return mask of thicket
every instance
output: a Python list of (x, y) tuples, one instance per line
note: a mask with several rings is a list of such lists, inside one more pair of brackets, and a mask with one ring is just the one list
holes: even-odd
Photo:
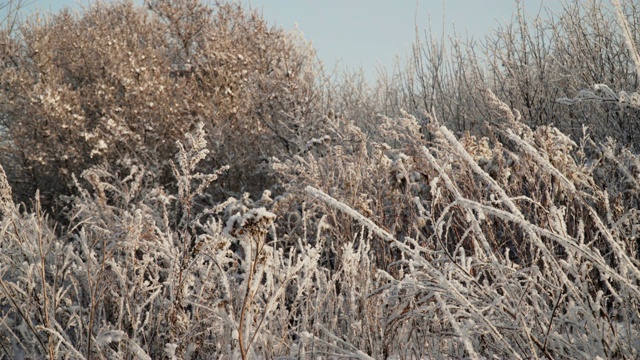
[[(97, 4), (77, 15), (68, 12), (7, 26), (1, 43), (3, 86), (0, 94), (4, 152), (0, 174), (0, 350), (4, 358), (128, 359), (461, 358), (635, 358), (640, 356), (640, 158), (637, 153), (635, 82), (639, 74), (636, 4), (608, 8), (597, 2), (568, 6), (546, 24), (549, 33), (539, 34), (541, 24), (520, 14), (508, 30), (495, 33), (493, 59), (509, 66), (487, 66), (468, 48), (454, 46), (450, 56), (442, 42), (417, 42), (408, 66), (369, 88), (358, 74), (329, 78), (313, 60), (313, 52), (298, 36), (270, 27), (255, 13), (232, 4), (150, 0), (142, 9), (129, 3)], [(571, 111), (581, 124), (565, 121)], [(563, 48), (553, 34), (567, 37)]]
[[(576, 139), (582, 136), (583, 126), (587, 126), (596, 140), (603, 141), (610, 137), (636, 150), (640, 149), (638, 78), (634, 57), (628, 50), (627, 39), (621, 30), (615, 8), (609, 0), (583, 0), (579, 1), (563, 1), (561, 12), (552, 12), (543, 8), (539, 13), (525, 13), (523, 2), (517, 2), (518, 10), (513, 17), (493, 29), (482, 39), (463, 33), (446, 34), (436, 29), (429, 29), (417, 34), (412, 50), (398, 69), (387, 73), (378, 80), (380, 91), (375, 94), (377, 107), (372, 111), (397, 116), (404, 110), (421, 119), (424, 110), (433, 113), (458, 134), (469, 132), (482, 135), (483, 123), (494, 121), (490, 108), (478, 88), (487, 86), (511, 107), (520, 110), (526, 123), (533, 127), (552, 125)], [(627, 0), (621, 6), (624, 18), (628, 19), (629, 41), (637, 45), (640, 32), (640, 4)]]
[(31, 16), (23, 24), (0, 33), (1, 82), (3, 109), (2, 127), (4, 162), (18, 200), (25, 202), (39, 189), (49, 209), (59, 194), (70, 194), (72, 176), (94, 165), (109, 163), (114, 170), (122, 171), (132, 164), (143, 165), (161, 175), (169, 174), (168, 162), (176, 151), (175, 143), (201, 121), (205, 124), (209, 138), (208, 146), (214, 155), (208, 163), (211, 168), (229, 163), (231, 167), (224, 181), (227, 191), (254, 191), (271, 185), (259, 172), (260, 159), (297, 150), (296, 136), (305, 131), (297, 127), (317, 103), (311, 66), (314, 60), (312, 50), (294, 35), (270, 26), (254, 11), (244, 10), (239, 4), (219, 3), (209, 6), (196, 1), (153, 0), (140, 7), (131, 2), (95, 3), (79, 14), (67, 9), (50, 16)]

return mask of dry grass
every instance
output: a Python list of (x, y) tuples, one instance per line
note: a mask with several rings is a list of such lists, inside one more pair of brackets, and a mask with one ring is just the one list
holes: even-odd
[[(640, 346), (640, 240), (640, 158), (626, 139), (606, 139), (584, 126), (578, 136), (544, 117), (552, 113), (522, 106), (521, 97), (475, 77), (451, 79), (451, 90), (474, 84), (452, 102), (416, 115), (400, 111), (407, 90), (391, 80), (372, 92), (356, 76), (314, 85), (303, 52), (281, 32), (272, 33), (260, 18), (233, 5), (216, 4), (215, 11), (196, 2), (153, 1), (151, 14), (130, 4), (96, 5), (77, 17), (64, 13), (41, 24), (25, 23), (20, 31), (25, 38), (5, 42), (3, 74), (36, 100), (3, 90), (3, 110), (12, 116), (6, 135), (16, 152), (5, 156), (0, 173), (0, 352), (2, 358), (133, 359), (448, 358), (638, 358)], [(46, 29), (123, 44), (131, 40), (131, 29), (107, 30), (107, 24), (150, 27), (138, 37), (130, 56), (101, 54), (104, 44), (85, 48), (93, 54), (85, 64), (77, 54), (16, 52), (13, 66), (6, 50), (64, 41), (44, 36)], [(150, 85), (149, 92), (91, 94), (107, 77), (99, 77), (101, 65), (122, 79), (136, 77), (130, 59), (149, 69), (197, 63), (191, 74), (141, 72), (135, 86)], [(30, 170), (41, 172), (34, 178), (25, 178), (29, 187), (45, 186), (51, 196), (67, 206), (48, 217), (37, 192), (29, 208), (14, 200), (26, 197), (17, 175)], [(128, 120), (106, 132), (109, 122), (89, 122), (89, 102), (122, 95), (122, 101), (100, 103), (111, 112), (118, 103)], [(301, 77), (260, 68), (260, 44), (273, 44), (268, 56), (294, 61)], [(560, 101), (570, 107), (588, 98), (605, 106), (611, 97), (624, 106), (621, 95), (599, 84), (599, 92), (586, 90)], [(58, 181), (54, 171), (67, 169), (73, 189), (57, 194), (47, 181)], [(244, 55), (227, 58), (228, 71), (206, 78), (220, 62), (220, 51), (232, 49)], [(52, 151), (37, 170), (16, 144), (34, 146), (30, 155)], [(218, 81), (234, 86), (243, 99), (214, 91)], [(160, 112), (139, 112), (146, 101), (163, 101)], [(57, 167), (74, 150), (80, 157), (72, 167)], [(477, 115), (472, 129), (455, 111)], [(166, 40), (160, 33), (173, 39), (161, 53), (147, 53)], [(119, 142), (145, 148), (137, 158)], [(71, 84), (73, 73), (96, 82)], [(97, 151), (92, 138), (111, 142)], [(205, 34), (218, 36), (219, 42), (199, 38)], [(96, 136), (85, 138), (90, 123)], [(94, 30), (76, 33), (84, 25)], [(275, 99), (265, 95), (276, 88)]]

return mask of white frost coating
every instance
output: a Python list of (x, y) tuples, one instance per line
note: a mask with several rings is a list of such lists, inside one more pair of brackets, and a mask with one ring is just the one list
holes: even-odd
[(102, 347), (103, 346), (108, 345), (113, 342), (118, 342), (122, 341), (125, 336), (126, 336), (124, 332), (119, 330), (107, 330), (109, 331), (102, 332), (97, 336), (96, 341), (97, 345)]
[(635, 64), (637, 76), (640, 76), (640, 54), (635, 46), (634, 37), (622, 7), (619, 0), (612, 0), (613, 5), (614, 4), (618, 21), (622, 28), (625, 41), (625, 44), (634, 63)]
[(475, 173), (481, 177), (481, 179), (495, 191), (505, 203), (513, 213), (519, 217), (524, 218), (515, 204), (511, 201), (509, 197), (499, 184), (488, 174), (478, 166), (476, 162), (468, 153), (461, 144), (455, 137), (451, 131), (444, 126), (439, 129), (456, 151), (457, 155), (459, 155)]
[(440, 309), (444, 312), (445, 316), (449, 322), (461, 339), (467, 352), (472, 359), (479, 359), (479, 355), (475, 352), (474, 347), (469, 338), (468, 334), (464, 334), (459, 325), (448, 309), (447, 305), (442, 299), (439, 293), (435, 291), (434, 296), (436, 300), (440, 305)]
[(329, 135), (325, 135), (319, 138), (313, 138), (307, 142), (303, 148), (300, 152), (301, 153), (308, 151), (308, 150), (316, 145), (330, 142), (331, 140), (330, 136)]
[(539, 152), (528, 143), (521, 138), (515, 134), (509, 129), (507, 129), (506, 133), (511, 140), (519, 144), (525, 152), (533, 158), (536, 162), (539, 165), (553, 175), (560, 181), (573, 193), (577, 192), (576, 191), (575, 185), (564, 176), (559, 170), (554, 167), (539, 154)]
[[(68, 340), (64, 337), (63, 337), (61, 333), (50, 328), (41, 328), (45, 331), (57, 337), (60, 342), (62, 343), (68, 348), (70, 352), (72, 352), (76, 359), (87, 359), (79, 352), (78, 352), (72, 344), (70, 344)], [(25, 329), (25, 331), (29, 331), (27, 330)]]
[[(422, 154), (437, 171), (441, 175), (438, 177), (434, 177), (430, 184), (432, 192), (436, 192), (435, 197), (440, 197), (440, 187), (437, 185), (438, 181), (442, 180), (447, 188), (455, 195), (456, 199), (463, 198), (459, 190), (447, 174), (440, 166), (436, 160), (424, 146), (421, 149)], [(498, 262), (480, 226), (479, 221), (472, 216), (472, 220), (471, 224), (475, 232), (479, 238), (485, 255), (493, 262)]]
[(151, 358), (138, 344), (131, 340), (129, 342), (129, 348), (134, 355), (135, 355), (137, 359), (142, 360), (151, 360)]
[(169, 358), (171, 360), (177, 360), (178, 358), (176, 355), (176, 351), (178, 346), (177, 344), (169, 343), (168, 342), (165, 346), (165, 352)]
[[(621, 261), (620, 266), (620, 273), (624, 275), (628, 272), (632, 273), (636, 278), (640, 280), (640, 271), (633, 265), (633, 261), (629, 258), (626, 251), (620, 247), (619, 243), (615, 240), (609, 229), (604, 225), (592, 206), (586, 206), (595, 224), (602, 233), (607, 241)], [(509, 138), (520, 145), (525, 151), (529, 155), (543, 168), (553, 175), (567, 187), (571, 193), (581, 198), (574, 184), (565, 177), (561, 172), (546, 161), (540, 156), (537, 150), (510, 130), (506, 130)]]
[[(520, 219), (512, 214), (503, 210), (484, 205), (468, 199), (460, 199), (459, 202), (463, 205), (480, 209), (486, 213), (517, 224), (528, 231), (534, 233), (538, 236), (543, 236), (555, 241), (564, 247), (572, 249), (579, 253), (586, 258), (592, 261), (595, 266), (602, 272), (603, 276), (608, 275), (628, 287), (628, 290), (633, 292), (640, 296), (640, 290), (632, 284), (624, 276), (616, 272), (610, 267), (606, 263), (602, 256), (595, 254), (585, 247), (579, 245), (576, 239), (561, 236), (553, 232), (530, 223), (523, 219)], [(567, 284), (571, 284), (563, 271), (557, 272), (562, 276)], [(574, 288), (567, 286), (572, 290)]]
[(263, 207), (250, 210), (244, 214), (237, 213), (228, 219), (223, 233), (228, 236), (234, 236), (234, 230), (238, 229), (242, 229), (246, 227), (257, 226), (265, 228), (273, 223), (276, 217), (274, 213), (268, 211)]
[[(344, 212), (367, 227), (368, 229), (384, 239), (392, 243), (408, 255), (414, 256), (418, 259), (425, 260), (422, 257), (404, 243), (398, 241), (390, 234), (376, 225), (370, 220), (360, 214), (355, 210), (333, 198), (320, 190), (308, 186), (304, 189), (307, 193), (318, 198), (334, 208)], [(430, 275), (437, 279), (441, 286), (448, 290), (451, 296), (458, 300), (479, 318), (491, 331), (496, 338), (503, 343), (510, 355), (514, 358), (521, 359), (519, 355), (510, 344), (489, 319), (488, 319), (457, 289), (455, 284), (451, 284), (440, 270), (436, 268), (428, 261), (422, 261), (421, 264)]]
[[(460, 143), (450, 131), (446, 127), (442, 126), (440, 130), (453, 147), (458, 155), (464, 160), (473, 171), (499, 195), (501, 201), (506, 205), (510, 212), (505, 212), (515, 222), (521, 224), (523, 230), (531, 240), (532, 243), (540, 250), (547, 261), (549, 261), (553, 270), (563, 281), (567, 285), (571, 292), (577, 293), (579, 292), (568, 278), (566, 273), (562, 271), (561, 267), (558, 262), (549, 249), (542, 241), (539, 234), (533, 225), (526, 221), (524, 216), (520, 210), (513, 201), (493, 178), (492, 178), (483, 170), (478, 165), (471, 157)], [(507, 129), (507, 134), (512, 140), (530, 147), (530, 145), (523, 140), (509, 129)], [(549, 164), (546, 164), (548, 168), (552, 169), (566, 180), (559, 171)], [(570, 183), (574, 193), (576, 192), (572, 183)], [(541, 159), (537, 151), (533, 152)], [(467, 199), (459, 198), (458, 201), (462, 201)], [(476, 202), (470, 201), (469, 204), (473, 204)], [(507, 108), (506, 104), (502, 103)]]
[(392, 242), (396, 242), (395, 237), (375, 224), (370, 220), (348, 206), (338, 201), (322, 191), (309, 186), (304, 189), (309, 194), (318, 198), (329, 205), (345, 213), (360, 222), (377, 235), (386, 240)]

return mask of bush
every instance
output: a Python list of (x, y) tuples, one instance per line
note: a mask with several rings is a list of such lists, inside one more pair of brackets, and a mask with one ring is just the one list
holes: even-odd
[(167, 162), (175, 151), (175, 142), (199, 122), (205, 122), (210, 138), (210, 148), (216, 154), (210, 167), (233, 163), (230, 179), (224, 182), (227, 191), (255, 190), (270, 186), (257, 167), (259, 158), (296, 150), (296, 131), (308, 119), (315, 100), (312, 71), (312, 54), (296, 36), (268, 26), (255, 12), (247, 12), (238, 5), (223, 3), (210, 7), (195, 1), (158, 1), (148, 2), (148, 10), (126, 2), (93, 5), (78, 16), (66, 9), (54, 16), (29, 18), (16, 32), (3, 34), (2, 63), (3, 142), (5, 151), (4, 163), (19, 201), (26, 201), (38, 188), (49, 206), (56, 194), (69, 193), (71, 175), (106, 162), (115, 170), (138, 164), (168, 175)]
[[(431, 112), (458, 134), (468, 131), (475, 135), (485, 135), (483, 123), (492, 121), (490, 109), (478, 90), (487, 87), (510, 106), (520, 111), (525, 122), (533, 127), (552, 125), (576, 139), (582, 136), (582, 127), (587, 126), (595, 140), (604, 141), (609, 136), (616, 138), (622, 144), (637, 148), (640, 142), (638, 105), (631, 99), (637, 98), (638, 78), (633, 57), (630, 53), (614, 7), (605, 1), (566, 2), (559, 13), (542, 10), (540, 14), (528, 15), (521, 6), (513, 18), (498, 26), (482, 39), (454, 35), (447, 39), (444, 34), (439, 39), (433, 32), (417, 37), (405, 65), (389, 76), (382, 77), (376, 87), (383, 96), (377, 103), (388, 114), (398, 115), (404, 110), (419, 118), (425, 111)], [(625, 1), (623, 18), (628, 19), (632, 43), (637, 44), (639, 8), (637, 3)], [(615, 91), (609, 92), (598, 84), (604, 84)], [(592, 101), (603, 97), (606, 101)], [(577, 101), (566, 101), (578, 97)]]

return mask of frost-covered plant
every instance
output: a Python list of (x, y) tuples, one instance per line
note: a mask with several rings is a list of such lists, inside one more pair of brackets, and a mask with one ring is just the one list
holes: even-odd
[(231, 165), (225, 179), (219, 183), (227, 191), (252, 191), (257, 193), (270, 185), (258, 166), (260, 157), (297, 151), (296, 133), (305, 121), (311, 121), (310, 114), (316, 101), (314, 96), (313, 53), (300, 36), (271, 26), (255, 11), (245, 9), (238, 4), (219, 2), (209, 5), (198, 0), (180, 1), (153, 0), (142, 7), (129, 1), (92, 4), (79, 14), (67, 9), (53, 15), (29, 16), (14, 32), (3, 32), (0, 53), (2, 88), (0, 92), (3, 163), (17, 199), (26, 202), (39, 188), (47, 209), (59, 194), (68, 194), (73, 185), (70, 178), (93, 166), (108, 162), (112, 169), (125, 171), (132, 164), (141, 165), (162, 175), (159, 180), (169, 184), (171, 170), (166, 166), (176, 150), (174, 140), (179, 140), (200, 121), (206, 124), (209, 148), (218, 155), (203, 162), (210, 168)]
[[(150, 68), (171, 92), (169, 100), (160, 87), (145, 93), (115, 90), (101, 94), (123, 100), (122, 112), (139, 111), (137, 99), (164, 99), (154, 109), (172, 103), (179, 114), (158, 112), (159, 120), (176, 121), (175, 135), (155, 138), (151, 130), (139, 139), (136, 126), (153, 119), (152, 113), (137, 113), (145, 121), (126, 123), (116, 138), (102, 132), (104, 144), (69, 138), (68, 145), (88, 161), (67, 175), (75, 185), (64, 212), (52, 214), (60, 223), (48, 219), (36, 195), (31, 211), (15, 204), (4, 168), (0, 173), (0, 349), (5, 357), (182, 359), (237, 358), (443, 358), (637, 358), (640, 354), (639, 299), (640, 157), (618, 137), (601, 142), (599, 130), (581, 126), (579, 137), (551, 124), (560, 103), (550, 104), (534, 73), (539, 69), (523, 57), (536, 40), (525, 37), (523, 49), (514, 46), (518, 30), (506, 29), (498, 59), (508, 60), (506, 73), (494, 73), (496, 83), (505, 85), (496, 93), (477, 85), (482, 76), (472, 58), (459, 63), (455, 76), (438, 73), (438, 81), (403, 78), (426, 92), (395, 88), (392, 80), (371, 95), (355, 75), (317, 95), (295, 72), (259, 61), (271, 53), (259, 45), (269, 43), (277, 54), (297, 54), (281, 34), (268, 31), (261, 19), (234, 5), (215, 3), (215, 12), (195, 1), (149, 0), (150, 13), (129, 5), (97, 6), (77, 18), (65, 13), (36, 27), (25, 25), (23, 34), (35, 45), (111, 33), (114, 45), (131, 38), (106, 31), (99, 15), (112, 16), (127, 34), (146, 21), (173, 41), (140, 32), (130, 54), (118, 53), (109, 59), (87, 44), (87, 61), (45, 67), (52, 80), (31, 68), (39, 58), (65, 60), (61, 53), (20, 54), (23, 38), (5, 38), (7, 84), (17, 84), (36, 71), (43, 97), (31, 108), (19, 96), (7, 111), (14, 115), (28, 108), (39, 119), (52, 119), (41, 114), (66, 106), (86, 110), (93, 93), (72, 74), (101, 74), (91, 61), (100, 61), (115, 82), (118, 68), (135, 81), (152, 80)], [(633, 98), (601, 86), (595, 93), (581, 92), (575, 101), (565, 100), (575, 110), (590, 100), (633, 109)], [(37, 153), (48, 129), (60, 130), (68, 119), (82, 120), (62, 111), (58, 122), (38, 122), (37, 137), (25, 140)], [(274, 178), (276, 187), (257, 181), (248, 189), (245, 175), (224, 176), (235, 167), (236, 172), (259, 170), (254, 179)], [(252, 190), (219, 202), (207, 189), (217, 183), (221, 189)], [(144, 63), (139, 74), (127, 73), (127, 56)], [(25, 148), (5, 141), (13, 165)], [(71, 38), (47, 38), (45, 28), (68, 34)], [(305, 75), (304, 58), (286, 57)], [(164, 151), (177, 156), (166, 159), (166, 173), (158, 172)], [(516, 79), (530, 80), (531, 88), (514, 89)], [(64, 25), (86, 26), (88, 33), (77, 34)], [(444, 107), (426, 114), (416, 111), (430, 104)], [(114, 145), (124, 139), (141, 154)], [(44, 89), (62, 78), (72, 85)], [(166, 46), (150, 57), (150, 43)], [(583, 25), (562, 16), (576, 32)], [(10, 57), (28, 67), (20, 72)], [(93, 130), (115, 123), (97, 121)], [(268, 164), (251, 162), (259, 153)], [(413, 115), (400, 110), (409, 101)], [(319, 111), (317, 102), (337, 111)], [(431, 48), (436, 62), (441, 49)], [(285, 107), (269, 107), (272, 99)], [(157, 64), (169, 67), (168, 76)]]
[[(636, 246), (639, 217), (636, 200), (626, 202), (615, 199), (637, 196), (637, 190), (632, 190), (637, 155), (616, 155), (609, 144), (601, 148), (603, 163), (598, 163), (597, 149), (590, 149), (588, 136), (578, 145), (554, 127), (542, 127), (532, 130), (521, 122), (521, 116), (487, 90), (484, 94), (496, 120), (490, 128), (495, 136), (479, 140), (469, 135), (459, 139), (447, 128), (434, 121), (427, 126), (435, 138), (431, 148), (422, 147), (413, 159), (427, 176), (429, 191), (404, 204), (422, 215), (419, 232), (399, 234), (391, 232), (375, 215), (368, 215), (318, 188), (307, 187), (308, 194), (350, 217), (373, 236), (397, 251), (397, 261), (389, 267), (377, 269), (377, 288), (366, 299), (383, 304), (385, 313), (375, 313), (369, 324), (379, 324), (385, 335), (385, 350), (368, 347), (359, 340), (346, 337), (350, 345), (341, 345), (347, 351), (356, 342), (373, 357), (391, 354), (466, 357), (587, 357), (620, 358), (637, 356), (639, 288), (636, 283), (640, 274)], [(611, 163), (615, 170), (626, 182), (613, 182), (607, 190), (593, 176)], [(396, 265), (400, 272), (390, 272)]]
[[(601, 142), (611, 135), (623, 144), (638, 148), (640, 136), (638, 132), (638, 109), (610, 102), (600, 103), (585, 101), (570, 106), (557, 102), (559, 98), (574, 98), (582, 90), (591, 88), (594, 84), (606, 84), (617, 91), (625, 101), (633, 101), (638, 82), (634, 52), (628, 51), (629, 45), (638, 47), (638, 19), (640, 14), (637, 2), (623, 1), (619, 12), (608, 0), (563, 2), (559, 11), (542, 8), (538, 13), (528, 13), (522, 3), (518, 3), (513, 17), (495, 25), (484, 38), (472, 37), (463, 33), (446, 34), (434, 29), (428, 29), (417, 36), (411, 51), (406, 54), (406, 61), (399, 61), (397, 69), (380, 76), (370, 94), (361, 97), (357, 109), (376, 108), (376, 112), (396, 117), (404, 110), (419, 118), (425, 110), (431, 113), (454, 132), (485, 136), (483, 124), (492, 120), (488, 106), (478, 88), (488, 87), (510, 106), (521, 111), (525, 122), (532, 126), (552, 125), (574, 138), (582, 136), (582, 125), (588, 126), (594, 139)], [(626, 28), (620, 27), (621, 17), (629, 20)], [(351, 91), (352, 97), (363, 92)]]
[[(374, 217), (377, 223), (382, 224), (396, 234), (407, 235), (415, 230), (414, 224), (419, 223), (419, 215), (415, 208), (404, 205), (412, 202), (413, 197), (426, 191), (425, 175), (420, 171), (412, 156), (422, 141), (421, 127), (413, 117), (393, 119), (381, 116), (376, 119), (378, 135), (374, 138), (368, 135), (351, 121), (342, 117), (325, 118), (325, 132), (323, 136), (311, 139), (299, 154), (287, 159), (271, 158), (271, 167), (286, 192), (279, 204), (279, 211), (287, 210), (289, 218), (282, 218), (279, 229), (285, 237), (306, 233), (308, 237), (314, 237), (318, 224), (309, 224), (311, 230), (302, 225), (302, 217), (319, 218), (323, 215), (328, 215), (327, 222), (331, 227), (321, 235), (327, 237), (326, 261), (329, 268), (338, 263), (343, 244), (351, 241), (351, 236), (344, 235), (357, 233), (360, 229), (350, 218), (327, 208), (305, 205), (304, 187), (310, 185), (317, 187), (367, 215)], [(373, 239), (377, 266), (384, 267), (395, 260), (394, 251)]]
[(521, 115), (488, 91), (482, 92), (493, 120), (486, 128), (487, 138), (464, 133), (458, 137), (432, 115), (422, 124), (408, 114), (401, 118), (379, 117), (379, 134), (368, 134), (339, 115), (325, 118), (325, 135), (310, 139), (293, 158), (271, 159), (272, 170), (283, 180), (284, 195), (273, 196), (268, 190), (255, 202), (249, 194), (212, 205), (204, 190), (226, 169), (209, 174), (199, 172), (198, 163), (209, 155), (202, 123), (175, 145), (179, 151), (171, 167), (177, 185), (165, 188), (157, 184), (154, 173), (139, 165), (115, 174), (107, 166), (88, 168), (76, 182), (77, 194), (69, 199), (68, 226), (54, 232), (42, 212), (29, 213), (14, 205), (6, 177), (0, 176), (2, 278), (0, 343), (7, 358), (33, 354), (64, 358), (241, 358), (312, 357), (333, 354), (361, 359), (397, 357), (614, 358), (638, 357), (640, 280), (637, 249), (638, 211), (638, 155), (612, 142), (599, 144), (586, 135), (577, 143), (553, 126), (531, 128), (523, 123)]
[[(13, 204), (9, 187), (3, 172), (0, 178), (2, 206), (2, 255), (0, 303), (2, 307), (2, 344), (6, 357), (47, 355), (52, 358), (138, 358), (199, 359), (289, 355), (297, 354), (289, 346), (295, 326), (308, 326), (308, 322), (300, 320), (301, 308), (308, 300), (302, 295), (312, 287), (310, 280), (315, 272), (319, 249), (300, 242), (299, 247), (292, 249), (283, 248), (272, 227), (275, 215), (264, 208), (238, 209), (235, 198), (209, 208), (198, 205), (205, 189), (219, 174), (204, 175), (193, 171), (207, 153), (204, 130), (201, 123), (185, 144), (177, 143), (179, 151), (174, 169), (178, 186), (175, 194), (148, 183), (151, 174), (144, 168), (132, 167), (124, 179), (112, 174), (103, 167), (86, 170), (82, 175), (91, 188), (78, 185), (78, 194), (71, 199), (70, 224), (66, 236), (58, 238), (41, 213), (20, 212)], [(226, 219), (219, 214), (234, 213)]]

